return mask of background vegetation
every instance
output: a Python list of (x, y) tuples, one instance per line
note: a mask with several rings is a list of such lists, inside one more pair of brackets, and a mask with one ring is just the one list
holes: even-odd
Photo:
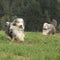
[[(51, 22), (52, 19), (56, 19), (58, 23), (59, 26), (60, 22), (60, 0), (0, 0), (0, 30), (5, 30), (5, 23), (6, 21), (10, 21), (10, 22), (14, 20), (15, 18), (20, 17), (24, 19), (25, 23), (25, 31), (40, 31), (42, 30), (42, 26), (44, 22)], [(12, 42), (7, 38), (8, 36), (3, 32), (5, 31), (0, 31), (0, 60), (60, 60), (60, 33), (56, 33), (55, 36), (44, 36), (40, 33), (42, 32), (25, 32), (25, 36), (26, 35), (24, 43), (21, 43), (17, 41)], [(60, 30), (60, 25), (59, 28)]]
[(26, 28), (25, 30), (28, 31), (41, 31), (42, 29), (42, 24), (45, 22), (49, 22), (53, 19), (56, 19), (58, 22), (58, 26), (60, 22), (60, 0), (0, 0), (0, 31), (1, 29), (5, 29), (4, 26), (5, 22), (8, 21), (13, 21), (14, 18), (18, 17), (22, 17), (24, 19)]

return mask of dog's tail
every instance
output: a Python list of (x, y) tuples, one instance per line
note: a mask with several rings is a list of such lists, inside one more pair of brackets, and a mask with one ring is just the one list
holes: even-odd
[(55, 28), (57, 27), (57, 22), (54, 18), (51, 23), (52, 24), (56, 27)]

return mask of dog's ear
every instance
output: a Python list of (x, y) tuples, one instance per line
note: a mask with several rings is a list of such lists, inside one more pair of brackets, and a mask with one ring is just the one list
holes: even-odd
[(13, 26), (17, 26), (16, 25), (17, 20), (15, 19), (12, 23)]
[(10, 25), (10, 22), (5, 22), (5, 25), (6, 27)]

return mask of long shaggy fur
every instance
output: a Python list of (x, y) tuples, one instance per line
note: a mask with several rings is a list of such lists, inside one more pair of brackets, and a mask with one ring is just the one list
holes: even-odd
[(24, 41), (25, 34), (24, 33), (24, 27), (25, 29), (24, 24), (24, 20), (22, 18), (19, 18), (15, 19), (12, 23), (8, 22), (6, 22), (6, 30), (7, 34), (12, 40), (12, 41), (16, 39), (18, 39), (20, 41)]
[(54, 35), (56, 33), (56, 29), (54, 25), (52, 24), (44, 23), (43, 26), (43, 35)]
[(11, 23), (10, 22), (6, 22), (5, 27), (6, 27), (5, 32), (11, 39), (13, 38), (12, 31), (11, 29), (10, 31)]
[(17, 27), (12, 25), (10, 28), (12, 31), (13, 36), (13, 40), (18, 39), (20, 41), (24, 41), (24, 37), (25, 37), (23, 29), (21, 29)]

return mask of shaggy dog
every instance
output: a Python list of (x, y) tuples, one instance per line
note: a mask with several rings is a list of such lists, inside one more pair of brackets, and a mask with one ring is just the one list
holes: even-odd
[(43, 26), (43, 35), (54, 35), (56, 33), (56, 29), (54, 25), (52, 24), (44, 23)]
[[(24, 41), (24, 37), (26, 36), (24, 35), (24, 20), (22, 18), (18, 18), (14, 20), (11, 24), (9, 21), (8, 23), (6, 22), (6, 26), (8, 27), (6, 29), (7, 29), (8, 34), (10, 36), (11, 35), (11, 37), (10, 37), (12, 39), (13, 42), (15, 39), (18, 39), (19, 41)], [(9, 24), (8, 24), (9, 23)]]

